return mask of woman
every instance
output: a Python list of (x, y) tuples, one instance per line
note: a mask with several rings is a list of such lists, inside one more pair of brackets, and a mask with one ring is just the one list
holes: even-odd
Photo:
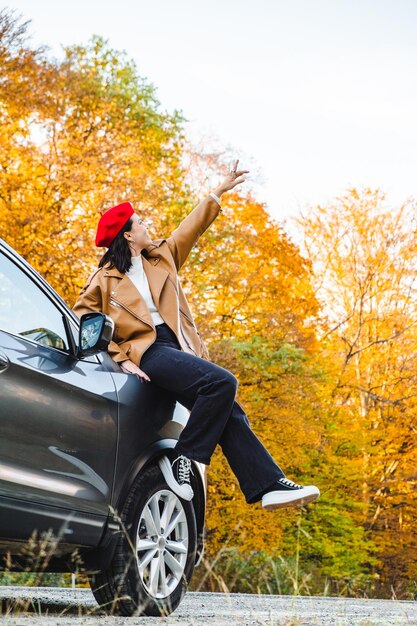
[(127, 201), (103, 213), (98, 225), (95, 245), (109, 248), (99, 263), (99, 268), (91, 277), (78, 298), (74, 310), (78, 316), (90, 311), (101, 311), (111, 317), (116, 324), (113, 339), (109, 346), (109, 353), (125, 372), (136, 376), (141, 381), (150, 381), (171, 392), (176, 399), (190, 410), (189, 420), (179, 438), (172, 458), (163, 457), (159, 463), (166, 482), (180, 497), (190, 501), (194, 495), (190, 482), (191, 460), (208, 464), (218, 442), (238, 480), (248, 503), (262, 502), (262, 506), (268, 510), (307, 503), (318, 498), (319, 490), (314, 486), (301, 486), (289, 480), (252, 431), (244, 411), (236, 401), (237, 380), (230, 372), (209, 361), (206, 348), (196, 328), (184, 294), (178, 280), (178, 273), (195, 243), (221, 211), (220, 196), (245, 181), (246, 170), (237, 170), (237, 162), (221, 184), (190, 213), (167, 239), (151, 240), (146, 226)]

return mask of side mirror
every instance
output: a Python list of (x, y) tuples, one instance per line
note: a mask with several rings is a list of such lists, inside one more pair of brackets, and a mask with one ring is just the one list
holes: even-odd
[(102, 313), (97, 312), (87, 313), (82, 315), (80, 321), (78, 352), (77, 356), (80, 357), (90, 356), (101, 351), (106, 351), (112, 338), (114, 327), (114, 323), (111, 318)]

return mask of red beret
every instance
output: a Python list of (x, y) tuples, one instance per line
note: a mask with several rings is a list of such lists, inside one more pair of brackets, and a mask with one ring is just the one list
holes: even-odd
[(133, 207), (130, 202), (125, 202), (111, 208), (104, 213), (99, 220), (95, 241), (96, 246), (101, 247), (109, 247), (116, 236), (134, 213)]

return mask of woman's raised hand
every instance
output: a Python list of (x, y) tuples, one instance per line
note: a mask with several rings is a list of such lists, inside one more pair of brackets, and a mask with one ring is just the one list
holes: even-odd
[(137, 376), (141, 381), (144, 380), (150, 382), (149, 376), (134, 363), (128, 360), (121, 363), (120, 366), (123, 372), (129, 374), (133, 374)]
[(243, 183), (246, 179), (245, 174), (249, 173), (249, 170), (238, 170), (239, 159), (237, 159), (232, 166), (229, 172), (222, 183), (214, 190), (214, 193), (219, 196), (223, 193), (232, 189), (239, 184)]

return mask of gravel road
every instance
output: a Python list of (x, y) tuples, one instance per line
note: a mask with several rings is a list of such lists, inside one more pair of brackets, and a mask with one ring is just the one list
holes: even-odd
[[(126, 626), (136, 624), (140, 626), (207, 626), (345, 626), (417, 626), (417, 602), (409, 602), (389, 600), (368, 600), (324, 597), (302, 597), (240, 594), (188, 593), (179, 607), (172, 615), (166, 618), (135, 617), (131, 618), (106, 617), (99, 611), (90, 590), (84, 589), (0, 587), (0, 599), (2, 606), (1, 626), (25, 626), (29, 625), (48, 626), (69, 624), (73, 626)], [(12, 612), (19, 606), (25, 609), (25, 613)]]

